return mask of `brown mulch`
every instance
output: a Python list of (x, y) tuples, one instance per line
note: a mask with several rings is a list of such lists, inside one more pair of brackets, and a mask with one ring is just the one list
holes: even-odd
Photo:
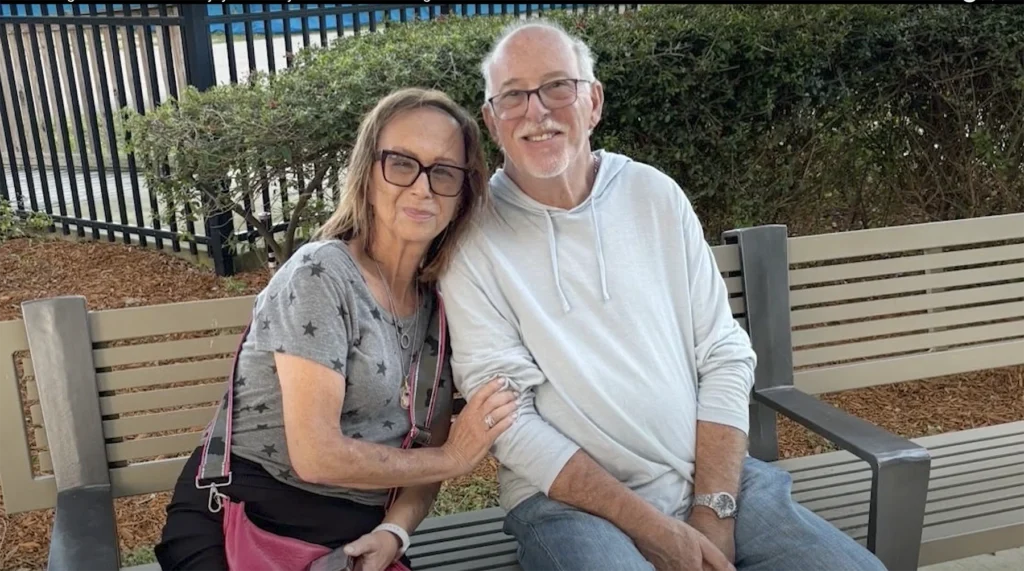
[[(90, 309), (106, 309), (256, 294), (267, 283), (268, 273), (263, 270), (246, 272), (229, 279), (222, 278), (179, 257), (148, 249), (100, 242), (77, 243), (60, 239), (18, 239), (0, 243), (0, 321), (19, 318), (21, 301), (58, 295), (85, 295)], [(869, 388), (821, 396), (827, 401), (851, 413), (909, 438), (944, 432), (1024, 420), (1024, 366), (932, 380)], [(0, 504), (0, 569), (44, 568), (53, 510), (7, 515)], [(163, 524), (168, 493), (118, 499), (116, 505), (122, 553), (155, 544)], [(795, 457), (831, 450), (829, 443), (783, 418), (779, 427), (781, 457)], [(448, 483), (453, 488), (463, 481), (494, 478), (496, 463), (489, 457), (472, 476)]]

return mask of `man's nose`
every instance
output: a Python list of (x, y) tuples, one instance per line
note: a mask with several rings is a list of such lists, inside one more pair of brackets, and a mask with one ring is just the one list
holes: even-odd
[(550, 114), (550, 110), (545, 106), (541, 100), (539, 93), (530, 93), (528, 96), (527, 107), (525, 115), (527, 118), (534, 122), (539, 122), (548, 115)]

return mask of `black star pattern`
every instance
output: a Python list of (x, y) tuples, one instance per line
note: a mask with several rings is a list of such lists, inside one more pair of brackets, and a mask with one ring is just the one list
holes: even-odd
[(290, 471), (287, 469), (280, 469), (282, 470), (278, 470), (277, 477), (283, 479), (290, 479), (291, 477)]
[(390, 405), (393, 399), (394, 398), (390, 397), (385, 401), (384, 406), (386, 407)]
[(276, 293), (272, 293), (274, 294), (270, 294), (269, 297), (270, 301), (274, 301), (276, 298), (278, 294)]
[(244, 376), (241, 376), (236, 379), (235, 384), (237, 387), (245, 386), (246, 381)]
[(286, 353), (285, 349), (282, 344), (282, 346), (279, 346), (275, 351), (278, 353), (282, 353), (282, 354)]
[(311, 273), (311, 277), (319, 277), (324, 271), (324, 269), (321, 262), (317, 262), (317, 263), (310, 265)]
[(359, 411), (359, 409), (352, 409), (351, 411), (345, 412), (342, 415), (342, 419), (352, 418), (353, 417), (358, 415)]
[(377, 366), (377, 374), (381, 375), (385, 375), (387, 370), (387, 369), (384, 362), (380, 362)]
[(337, 372), (343, 372), (344, 363), (340, 359), (336, 359), (331, 361), (332, 368)]
[(267, 424), (257, 424), (256, 429), (259, 430), (264, 430), (269, 428), (269, 425)]
[(389, 430), (393, 428), (394, 424), (390, 421), (386, 420), (382, 424), (384, 428)]
[(373, 318), (379, 321), (382, 320), (381, 315), (378, 309), (374, 307), (371, 311), (371, 316), (372, 314)]
[(302, 261), (305, 265), (306, 264), (310, 263), (312, 260), (311, 254), (307, 253), (303, 255)]
[(242, 407), (238, 410), (241, 412), (248, 412), (252, 410), (252, 407), (248, 405), (243, 407)]
[(261, 322), (261, 330), (268, 330), (270, 325), (270, 319), (266, 319)]
[(262, 414), (263, 413), (270, 408), (262, 402), (254, 407), (255, 411)]
[(437, 356), (439, 348), (438, 340), (431, 335), (428, 334), (425, 339), (425, 344), (429, 347), (432, 356)]
[(343, 304), (339, 304), (338, 309), (339, 316), (343, 319), (347, 318), (347, 313)]
[(294, 302), (295, 297), (296, 297), (293, 291), (290, 291), (289, 294), (289, 305), (293, 304)]
[(263, 453), (267, 455), (268, 457), (272, 457), (277, 452), (275, 444), (271, 444), (263, 446)]
[(360, 439), (364, 437), (363, 436), (361, 433), (357, 432), (352, 434), (352, 438), (356, 439)]
[(303, 326), (304, 330), (304, 335), (308, 335), (315, 338), (315, 329), (319, 329), (313, 325), (310, 320), (307, 325)]

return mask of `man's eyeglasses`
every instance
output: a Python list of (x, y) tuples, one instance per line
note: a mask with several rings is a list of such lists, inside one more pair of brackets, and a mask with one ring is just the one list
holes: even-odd
[(459, 195), (463, 188), (469, 169), (446, 164), (436, 163), (426, 167), (415, 158), (389, 150), (382, 150), (377, 159), (381, 161), (383, 177), (386, 181), (397, 186), (408, 187), (413, 185), (421, 173), (426, 172), (430, 190), (439, 196), (452, 197)]
[(533, 90), (509, 90), (492, 97), (487, 100), (498, 117), (503, 120), (520, 118), (525, 115), (529, 105), (530, 95), (536, 94), (546, 109), (553, 110), (571, 105), (578, 99), (578, 84), (582, 82), (589, 84), (589, 80), (577, 79), (558, 79), (546, 83)]

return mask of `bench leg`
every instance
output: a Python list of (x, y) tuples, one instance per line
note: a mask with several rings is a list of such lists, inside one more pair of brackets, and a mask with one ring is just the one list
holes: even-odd
[(891, 571), (917, 570), (920, 551), (910, 546), (921, 546), (923, 514), (925, 510), (930, 476), (930, 461), (915, 461), (907, 462), (898, 461), (890, 463), (881, 463), (873, 472), (867, 546)]

